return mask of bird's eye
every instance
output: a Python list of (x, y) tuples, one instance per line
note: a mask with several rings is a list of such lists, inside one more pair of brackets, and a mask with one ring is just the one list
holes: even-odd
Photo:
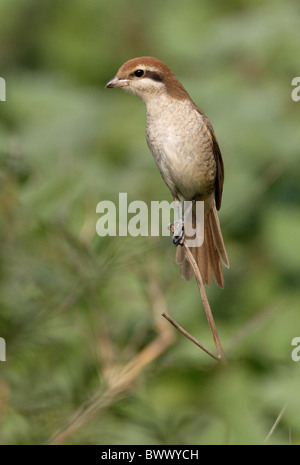
[(134, 73), (136, 77), (142, 77), (144, 74), (144, 70), (140, 69), (139, 69), (134, 72), (136, 73)]

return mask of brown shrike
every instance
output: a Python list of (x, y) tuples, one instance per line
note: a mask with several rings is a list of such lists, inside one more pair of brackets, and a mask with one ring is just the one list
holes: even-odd
[[(194, 103), (187, 92), (168, 67), (156, 58), (150, 57), (139, 57), (128, 61), (121, 66), (116, 76), (107, 83), (106, 87), (110, 88), (121, 87), (125, 90), (142, 98), (146, 106), (147, 121), (146, 128), (146, 137), (148, 145), (158, 166), (159, 170), (177, 205), (180, 199), (194, 201), (200, 200), (204, 202), (204, 243), (199, 247), (190, 247), (191, 251), (198, 265), (204, 283), (210, 285), (213, 275), (219, 287), (224, 287), (224, 283), (221, 260), (228, 268), (229, 264), (224, 244), (217, 214), (221, 206), (221, 202), (224, 178), (224, 169), (220, 149), (212, 126), (208, 118)], [(173, 241), (177, 246), (176, 260), (180, 267), (180, 274), (187, 279), (192, 278), (193, 272), (190, 264), (185, 256), (181, 241), (173, 237)], [(196, 222), (195, 210), (193, 206), (193, 223)], [(197, 229), (198, 224), (192, 224)]]

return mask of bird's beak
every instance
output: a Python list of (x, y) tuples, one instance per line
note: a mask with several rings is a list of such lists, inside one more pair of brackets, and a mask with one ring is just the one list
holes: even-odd
[(120, 79), (117, 75), (111, 79), (106, 85), (105, 87), (108, 88), (125, 87), (129, 85), (130, 81), (131, 80), (125, 79)]

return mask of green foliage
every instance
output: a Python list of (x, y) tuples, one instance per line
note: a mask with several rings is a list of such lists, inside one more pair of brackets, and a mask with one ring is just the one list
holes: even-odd
[[(300, 104), (291, 100), (291, 79), (299, 74), (300, 32), (300, 11), (298, 1), (162, 1), (143, 2), (124, 0), (12, 1), (0, 3), (0, 75), (6, 79), (8, 101), (0, 103), (0, 336), (6, 338), (7, 362), (0, 362), (0, 439), (2, 444), (44, 444), (59, 429), (65, 427), (75, 410), (103, 391), (103, 407), (64, 441), (77, 444), (264, 444), (264, 440), (282, 409), (288, 405), (268, 444), (300, 444), (299, 379), (300, 363), (291, 361), (292, 339), (300, 334), (300, 243), (298, 239), (299, 211), (299, 120)], [(128, 200), (170, 200), (170, 195), (158, 173), (144, 139), (144, 110), (142, 102), (118, 90), (104, 90), (104, 86), (125, 60), (141, 55), (154, 55), (167, 63), (212, 121), (224, 156), (226, 175), (221, 220), (231, 268), (225, 271), (225, 290), (213, 286), (207, 292), (230, 365), (221, 369), (180, 334), (172, 345), (146, 367), (124, 391), (107, 401), (107, 366), (119, 370), (156, 338), (151, 281), (155, 281), (170, 315), (208, 347), (214, 348), (195, 282), (181, 281), (174, 259), (175, 251), (169, 238), (99, 238), (96, 234), (96, 205), (101, 199), (117, 201), (119, 192), (128, 192)]]

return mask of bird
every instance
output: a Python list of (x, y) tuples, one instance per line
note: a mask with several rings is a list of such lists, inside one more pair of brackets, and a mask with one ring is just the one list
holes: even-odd
[[(204, 239), (202, 245), (190, 248), (199, 269), (204, 284), (211, 285), (213, 276), (218, 286), (224, 288), (224, 281), (222, 263), (229, 268), (229, 262), (224, 243), (217, 212), (221, 207), (224, 178), (224, 166), (220, 149), (211, 122), (201, 109), (195, 104), (186, 90), (170, 69), (159, 59), (149, 56), (143, 56), (128, 60), (119, 69), (114, 77), (107, 82), (106, 88), (121, 88), (126, 91), (141, 98), (146, 105), (146, 140), (164, 181), (169, 189), (176, 205), (184, 201), (193, 201), (192, 222), (197, 232), (195, 201), (204, 201)], [(188, 280), (192, 278), (193, 271), (183, 247), (184, 232), (178, 237), (173, 237), (173, 243), (177, 245), (176, 256), (176, 262), (179, 266), (180, 275)]]

